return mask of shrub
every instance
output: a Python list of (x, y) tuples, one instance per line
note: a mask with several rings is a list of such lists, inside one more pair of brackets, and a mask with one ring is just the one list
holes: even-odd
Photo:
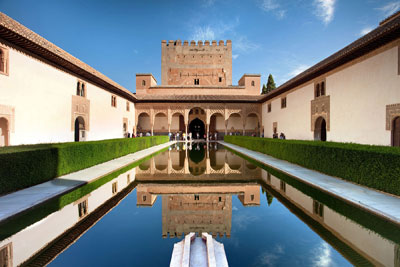
[(284, 160), (333, 176), (339, 177), (349, 181), (363, 185), (397, 195), (400, 195), (400, 149), (395, 147), (376, 146), (355, 144), (351, 143), (343, 143), (312, 141), (286, 140), (238, 136), (225, 136), (224, 141), (256, 151), (270, 155), (276, 158)]
[(152, 136), (154, 137), (129, 138), (81, 142), (29, 145), (6, 147), (0, 149), (0, 194), (6, 193), (38, 184), (52, 179), (56, 177), (83, 169), (156, 145), (167, 142), (168, 136)]

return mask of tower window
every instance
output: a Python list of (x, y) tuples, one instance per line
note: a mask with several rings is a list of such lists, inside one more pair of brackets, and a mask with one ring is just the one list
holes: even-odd
[(322, 96), (325, 96), (326, 94), (326, 90), (325, 81), (322, 81), (315, 84), (315, 98)]
[(78, 204), (78, 208), (79, 218), (81, 218), (88, 214), (88, 201), (87, 199), (83, 201)]
[(194, 79), (194, 85), (199, 85), (199, 79), (197, 78), (198, 79)]
[(8, 75), (8, 50), (4, 48), (0, 47), (0, 74), (3, 74)]
[(76, 95), (84, 97), (86, 97), (86, 84), (84, 82), (80, 81), (79, 82), (78, 80), (77, 85)]
[(325, 94), (325, 82), (321, 82), (321, 96), (324, 96)]
[(281, 191), (286, 192), (286, 183), (284, 181), (280, 181), (280, 190), (283, 190)]
[(142, 86), (146, 86), (146, 81), (144, 80), (142, 80)]
[(272, 106), (271, 103), (268, 103), (268, 107), (267, 110), (269, 114), (272, 110)]
[(251, 81), (251, 86), (255, 86), (255, 82), (253, 81)]
[(222, 77), (219, 77), (219, 82), (222, 82)]
[(112, 183), (112, 194), (113, 194), (117, 193), (118, 189), (118, 185), (117, 182), (113, 182), (115, 183)]
[(111, 98), (111, 105), (112, 107), (116, 107), (117, 105), (117, 101), (116, 96), (112, 95)]
[(323, 204), (315, 200), (313, 200), (313, 213), (317, 215), (318, 217), (323, 218), (324, 213), (323, 211), (324, 207)]
[(194, 195), (194, 200), (199, 200), (199, 195)]
[(281, 108), (286, 108), (287, 104), (287, 99), (288, 98), (284, 97), (282, 98), (281, 99)]

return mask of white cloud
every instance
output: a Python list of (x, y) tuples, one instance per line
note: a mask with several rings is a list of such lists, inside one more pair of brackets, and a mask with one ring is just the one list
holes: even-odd
[(314, 3), (316, 9), (315, 13), (326, 25), (330, 23), (334, 17), (335, 5), (336, 0), (315, 0)]
[(396, 1), (398, 2), (392, 2), (388, 3), (385, 5), (377, 9), (384, 13), (385, 16), (387, 17), (391, 15), (400, 9), (400, 1)]
[(255, 50), (259, 48), (259, 45), (250, 41), (246, 36), (240, 36), (236, 38), (234, 38), (232, 46), (233, 46), (233, 49), (243, 53), (249, 52)]
[(333, 265), (331, 255), (331, 250), (328, 244), (327, 243), (323, 241), (322, 245), (314, 251), (314, 253), (313, 258), (314, 258), (313, 262), (313, 266), (320, 267), (326, 267), (331, 266)]
[(264, 252), (258, 257), (256, 261), (257, 261), (255, 265), (260, 266), (274, 266), (276, 261), (284, 254), (284, 247), (278, 244), (271, 250), (273, 251), (268, 251)]
[(235, 59), (236, 59), (240, 56), (237, 54), (232, 54), (232, 58)]
[(209, 26), (204, 26), (206, 27), (199, 27), (195, 28), (193, 35), (191, 36), (190, 40), (196, 40), (194, 41), (201, 40), (215, 40), (215, 35), (216, 35), (213, 29)]
[(371, 27), (366, 27), (362, 29), (359, 34), (361, 35), (359, 36), (363, 36), (372, 31), (374, 29)]
[(296, 76), (309, 68), (310, 66), (302, 64), (296, 67), (290, 72), (289, 73), (289, 78)]
[(270, 11), (278, 8), (281, 6), (275, 1), (277, 0), (263, 0), (261, 3), (261, 8), (266, 11)]
[(236, 229), (244, 230), (247, 229), (248, 226), (252, 224), (260, 218), (253, 215), (248, 215), (240, 213), (232, 217), (232, 223)]
[(286, 10), (282, 8), (282, 7), (278, 2), (277, 0), (262, 0), (260, 3), (260, 8), (265, 11), (268, 12), (274, 12), (275, 15), (280, 19), (284, 18), (286, 14)]

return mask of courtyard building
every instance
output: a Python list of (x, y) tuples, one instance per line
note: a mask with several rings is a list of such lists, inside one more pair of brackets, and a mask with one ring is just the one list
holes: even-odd
[(0, 146), (122, 138), (129, 134), (144, 135), (171, 135), (180, 140), (185, 136), (194, 139), (221, 140), (224, 135), (240, 135), (272, 137), (276, 133), (284, 133), (287, 139), (316, 140), (394, 146), (400, 146), (400, 12), (381, 22), (377, 28), (265, 95), (260, 94), (261, 74), (244, 74), (235, 86), (232, 82), (232, 41), (183, 41), (179, 40), (161, 41), (161, 83), (150, 73), (136, 73), (136, 94), (133, 93), (4, 14), (0, 12)]

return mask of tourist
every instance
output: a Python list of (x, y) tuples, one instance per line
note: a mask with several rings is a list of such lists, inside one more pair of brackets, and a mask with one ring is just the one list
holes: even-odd
[(216, 132), (215, 131), (214, 136), (214, 137), (217, 142), (218, 138), (218, 133)]
[(183, 133), (183, 141), (186, 141), (186, 133)]
[(200, 137), (199, 133), (197, 131), (196, 136), (198, 140)]
[(171, 141), (172, 140), (172, 138), (171, 140), (172, 136), (171, 132), (168, 133), (169, 141)]
[(285, 134), (283, 133), (281, 133), (279, 137), (279, 139), (285, 140), (286, 138)]
[(147, 137), (151, 136), (150, 132), (147, 132), (146, 135)]
[(127, 133), (127, 138), (128, 138), (132, 137), (130, 136), (130, 132)]
[(278, 134), (275, 132), (273, 135), (274, 140), (275, 139), (278, 139)]

